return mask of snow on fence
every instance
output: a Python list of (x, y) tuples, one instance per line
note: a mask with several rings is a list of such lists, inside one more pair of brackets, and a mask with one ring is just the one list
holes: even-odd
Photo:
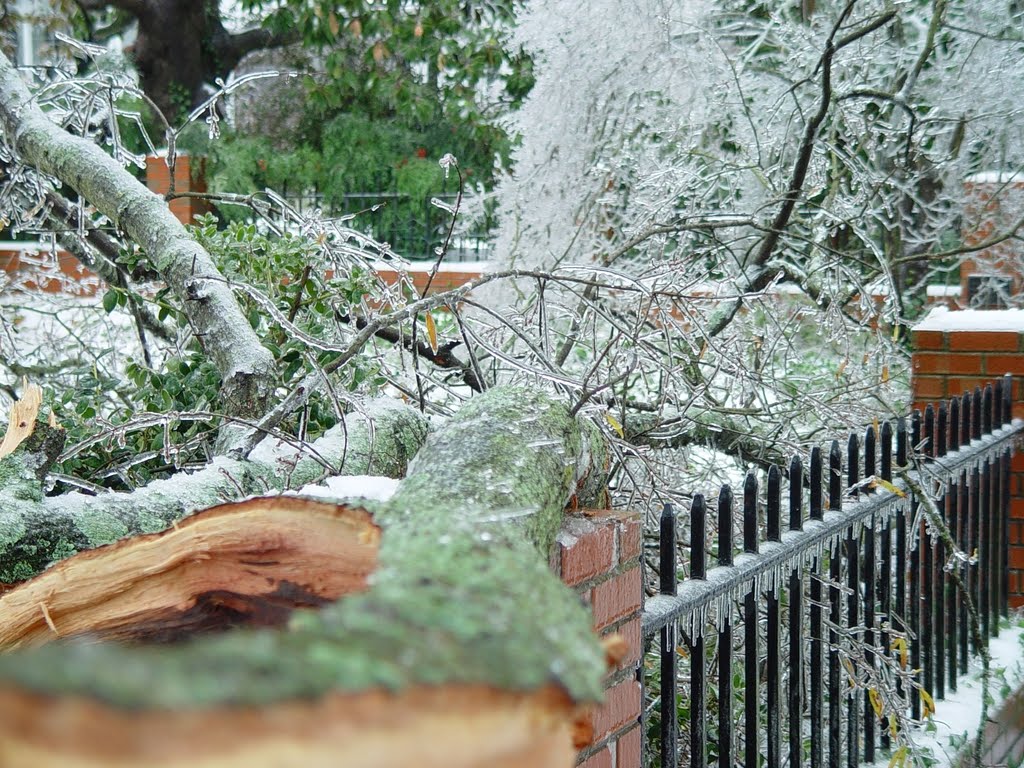
[[(669, 505), (662, 514), (660, 544), (660, 594), (647, 600), (641, 625), (646, 642), (659, 635), (660, 668), (649, 674), (646, 716), (661, 727), (649, 764), (703, 768), (712, 760), (724, 765), (856, 766), (905, 747), (909, 730), (947, 690), (954, 693), (970, 657), (998, 631), (999, 616), (1008, 613), (1008, 527), (1012, 451), (1024, 427), (1012, 414), (1010, 377), (910, 416), (869, 428), (862, 439), (852, 433), (847, 444), (845, 468), (839, 442), (833, 442), (827, 456), (815, 447), (805, 476), (802, 460), (794, 456), (788, 468), (788, 526), (783, 530), (783, 472), (775, 466), (768, 473), (765, 499), (753, 472), (745, 479), (741, 517), (734, 516), (733, 490), (723, 485), (717, 500), (716, 566), (708, 570), (708, 501), (695, 495), (690, 513), (688, 577), (678, 582), (677, 516)], [(925, 489), (956, 545), (955, 551), (928, 518)], [(967, 597), (954, 585), (961, 576), (978, 615), (979, 637), (972, 636)], [(741, 530), (742, 548), (734, 542), (734, 526)]]

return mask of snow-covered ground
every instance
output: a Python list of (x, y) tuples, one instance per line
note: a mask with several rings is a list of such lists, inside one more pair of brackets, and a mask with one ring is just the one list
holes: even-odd
[[(959, 755), (981, 727), (982, 694), (980, 657), (971, 661), (968, 674), (959, 679), (957, 693), (947, 693), (945, 700), (936, 700), (936, 711), (931, 720), (919, 727), (913, 738), (915, 747), (913, 754), (916, 765), (954, 766)], [(994, 700), (988, 711), (989, 718), (994, 717), (1005, 699), (1024, 685), (1024, 617), (1017, 617), (1001, 630), (1000, 635), (990, 641), (991, 671), (990, 692)], [(890, 758), (886, 757), (873, 764), (872, 768), (888, 768)], [(1019, 725), (1024, 730), (1024, 722)]]

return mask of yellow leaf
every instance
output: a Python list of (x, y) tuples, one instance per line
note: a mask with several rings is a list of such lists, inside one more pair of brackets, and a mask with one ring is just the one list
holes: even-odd
[(905, 638), (898, 637), (893, 640), (891, 644), (890, 650), (898, 650), (901, 669), (906, 669), (908, 661), (908, 646)]
[(608, 423), (619, 436), (620, 438), (624, 438), (624, 431), (620, 423), (609, 413), (605, 411), (605, 417)]
[(879, 487), (901, 498), (906, 497), (906, 492), (885, 479), (876, 477), (872, 479), (871, 486), (874, 487)]
[(881, 696), (875, 688), (869, 688), (868, 692), (870, 701), (877, 718), (882, 718), (882, 712), (883, 704)]
[(920, 695), (923, 705), (922, 717), (926, 718), (930, 718), (936, 711), (934, 700), (928, 692), (923, 689), (920, 689)]
[(856, 678), (855, 671), (851, 662), (847, 658), (843, 657), (841, 660), (849, 676), (851, 686), (855, 686), (856, 683), (855, 676)]
[(894, 751), (892, 756), (889, 761), (888, 768), (901, 768), (905, 763), (907, 752), (907, 748), (905, 745), (899, 747)]
[(427, 336), (430, 347), (433, 353), (436, 354), (438, 349), (437, 336), (436, 327), (432, 317), (432, 314), (428, 311), (425, 316)]
[(442, 53), (438, 53), (437, 60), (437, 66), (438, 70), (443, 72), (445, 70), (446, 62), (446, 56)]
[(889, 714), (889, 731), (892, 739), (896, 739), (898, 734), (897, 733), (897, 720), (895, 714)]
[(889, 378), (889, 367), (887, 366), (883, 366), (881, 374), (881, 382), (884, 383), (888, 382)]

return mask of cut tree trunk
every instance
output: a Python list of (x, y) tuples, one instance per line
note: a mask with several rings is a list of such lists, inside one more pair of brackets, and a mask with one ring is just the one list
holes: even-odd
[[(193, 513), (231, 499), (264, 493), (273, 489), (298, 488), (330, 476), (374, 474), (400, 479), (428, 433), (428, 421), (415, 409), (390, 399), (365, 401), (326, 434), (301, 450), (288, 444), (265, 441), (244, 461), (220, 457), (202, 470), (156, 481), (131, 493), (109, 493), (97, 496), (76, 493), (44, 498), (37, 470), (40, 460), (29, 444), (0, 460), (0, 583), (9, 585), (33, 577), (51, 564), (74, 554), (138, 534), (160, 532)], [(37, 423), (36, 434), (47, 433), (48, 424)]]
[[(0, 656), (0, 763), (45, 766), (409, 766), (572, 766), (574, 757), (573, 722), (580, 706), (600, 699), (606, 658), (591, 628), (590, 613), (546, 565), (565, 505), (576, 495), (601, 488), (606, 455), (599, 431), (542, 392), (523, 388), (494, 388), (475, 398), (426, 442), (391, 501), (332, 505), (289, 497), (235, 503), (194, 517), (174, 531), (80, 554), (0, 598), (0, 625), (12, 625), (5, 642), (22, 647)], [(274, 627), (208, 632), (178, 642), (152, 643), (188, 631), (200, 595), (227, 595), (229, 625), (243, 618)], [(345, 596), (319, 610), (295, 610), (276, 601), (286, 583), (308, 604), (310, 594)], [(217, 611), (205, 611), (196, 628), (213, 629)], [(108, 638), (142, 640), (131, 645), (102, 641)], [(44, 641), (69, 634), (78, 640)]]
[(0, 743), (0, 765), (30, 768), (122, 768), (129, 765), (150, 768), (343, 768), (570, 768), (576, 759), (568, 732), (574, 705), (564, 692), (551, 685), (534, 692), (499, 691), (485, 686), (453, 685), (441, 687), (417, 686), (398, 695), (376, 690), (354, 695), (330, 694), (313, 701), (293, 700), (270, 709), (232, 708), (215, 714), (187, 711), (129, 713), (86, 699), (57, 699), (14, 691), (0, 691), (0, 715), (5, 733)]
[(380, 534), (367, 512), (295, 497), (253, 499), (200, 512), (165, 532), (130, 538), (68, 559), (0, 597), (0, 649), (64, 638), (86, 637), (91, 641), (171, 642), (212, 630), (223, 630), (238, 626), (281, 626), (295, 608), (315, 608), (366, 587), (367, 579), (376, 566)]

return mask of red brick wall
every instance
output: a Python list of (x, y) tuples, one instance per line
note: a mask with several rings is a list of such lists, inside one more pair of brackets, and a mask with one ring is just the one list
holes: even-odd
[(53, 255), (44, 244), (8, 243), (0, 249), (0, 269), (9, 274), (15, 287), (27, 291), (37, 291), (87, 297), (95, 295), (104, 284), (99, 278), (84, 267), (75, 257), (64, 251), (58, 251)]
[[(913, 407), (923, 411), (927, 404), (961, 395), (977, 386), (983, 387), (1008, 373), (1012, 376), (1012, 409), (1014, 418), (1024, 418), (1024, 310), (967, 310), (956, 312), (935, 310), (912, 330), (912, 376), (911, 383)], [(1012, 459), (1009, 541), (1010, 550), (1009, 599), (1012, 607), (1024, 606), (1024, 453), (1018, 451)]]
[[(175, 161), (174, 176), (174, 193), (191, 192), (205, 193), (207, 189), (204, 173), (204, 158), (193, 158), (184, 154), (178, 154)], [(164, 196), (170, 189), (170, 171), (165, 158), (149, 155), (146, 159), (146, 186), (155, 193)], [(184, 224), (191, 224), (194, 217), (210, 211), (210, 207), (207, 201), (190, 197), (174, 198), (169, 203), (170, 211)]]
[[(969, 179), (964, 185), (968, 200), (964, 213), (963, 238), (965, 245), (972, 246), (980, 244), (994, 235), (1011, 230), (1020, 218), (1024, 204), (1024, 180), (1002, 180), (998, 174), (984, 174)], [(1024, 281), (1020, 246), (1015, 240), (1011, 239), (972, 254), (961, 263), (961, 295), (965, 304), (969, 301), (968, 278), (976, 274), (986, 275), (1001, 274), (1012, 277), (1014, 293), (1020, 293)]]
[(590, 712), (591, 744), (580, 751), (578, 763), (583, 768), (639, 768), (641, 764), (641, 727), (642, 691), (635, 675), (642, 651), (641, 624), (643, 586), (640, 559), (642, 538), (640, 519), (635, 515), (603, 511), (569, 515), (558, 537), (555, 567), (565, 583), (574, 588), (584, 602), (591, 606), (595, 629), (603, 636), (618, 634), (627, 645), (625, 655), (605, 679), (606, 697), (604, 704)]
[[(482, 266), (478, 263), (469, 262), (464, 264), (460, 264), (442, 271), (438, 271), (430, 285), (430, 293), (434, 294), (451, 290), (479, 277), (483, 274)], [(429, 276), (429, 267), (425, 265), (423, 269), (409, 269), (407, 273), (412, 281), (418, 296), (422, 296), (426, 287)], [(376, 271), (383, 281), (390, 285), (397, 283), (399, 276), (397, 270), (379, 267)]]

